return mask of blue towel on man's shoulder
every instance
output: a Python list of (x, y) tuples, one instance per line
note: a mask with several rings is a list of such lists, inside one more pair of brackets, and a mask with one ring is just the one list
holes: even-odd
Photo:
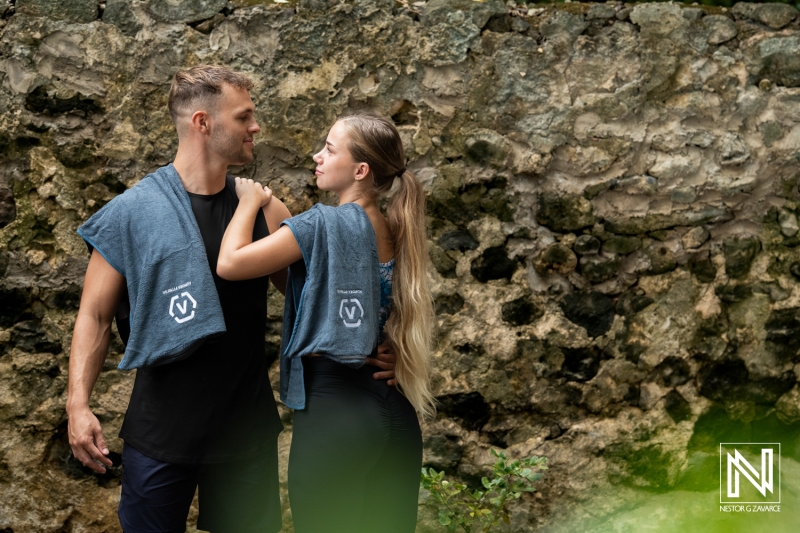
[(166, 363), (187, 357), (207, 338), (226, 332), (222, 310), (200, 232), (191, 207), (191, 201), (174, 166), (170, 164), (143, 178), (138, 184), (109, 202), (77, 230), (80, 236), (126, 278), (129, 295), (131, 332), (124, 356), (119, 365), (120, 369), (130, 369)]

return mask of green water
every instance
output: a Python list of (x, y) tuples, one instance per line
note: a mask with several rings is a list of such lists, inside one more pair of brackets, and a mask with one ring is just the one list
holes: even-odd
[(606, 512), (620, 501), (620, 494), (597, 495), (580, 510), (583, 516), (567, 520), (555, 527), (545, 529), (549, 533), (586, 532), (601, 533), (797, 533), (800, 529), (800, 463), (784, 456), (781, 460), (780, 511), (776, 513), (720, 512), (720, 492), (718, 488), (710, 492), (674, 491), (658, 494), (632, 489), (620, 489), (625, 495), (623, 505)]

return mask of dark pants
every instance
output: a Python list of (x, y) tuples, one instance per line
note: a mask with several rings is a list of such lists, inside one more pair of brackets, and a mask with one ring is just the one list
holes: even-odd
[(294, 411), (293, 433), (289, 469), (289, 494), (295, 533), (414, 533), (416, 523), (422, 452), (421, 431), (415, 411), (406, 398), (394, 387), (389, 387), (385, 381), (372, 379), (375, 368), (369, 366), (353, 369), (322, 357), (304, 358), (305, 385), (307, 396), (306, 409)]
[(275, 533), (281, 529), (281, 511), (278, 474), (277, 444), (259, 457), (223, 463), (201, 464), (173, 464), (147, 457), (126, 443), (122, 455), (123, 470), (121, 499), (118, 514), (124, 533), (185, 533), (188, 512), (196, 490), (199, 488), (199, 509), (198, 528), (215, 533)]

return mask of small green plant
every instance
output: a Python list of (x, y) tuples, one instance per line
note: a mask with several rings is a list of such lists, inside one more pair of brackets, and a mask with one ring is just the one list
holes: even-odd
[(534, 492), (533, 483), (543, 477), (539, 470), (547, 470), (546, 458), (535, 456), (521, 460), (509, 460), (505, 452), (492, 449), (491, 453), (496, 459), (493, 468), (493, 478), (482, 477), (483, 490), (469, 490), (466, 485), (444, 479), (445, 472), (437, 472), (432, 468), (428, 469), (422, 468), (421, 487), (430, 493), (426, 503), (438, 510), (439, 522), (450, 531), (460, 530), (466, 533), (490, 532), (502, 521), (506, 524), (510, 524), (510, 517), (506, 508), (509, 501), (520, 498), (523, 492)]

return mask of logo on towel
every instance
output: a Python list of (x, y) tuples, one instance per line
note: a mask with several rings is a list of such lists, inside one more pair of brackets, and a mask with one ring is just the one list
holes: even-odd
[(180, 293), (180, 295), (174, 295), (171, 299), (170, 304), (169, 313), (175, 320), (179, 324), (186, 322), (194, 318), (195, 314), (195, 308), (197, 307), (197, 303), (190, 293), (186, 291)]
[(354, 298), (347, 299), (346, 298), (341, 300), (340, 305), (339, 315), (342, 319), (345, 326), (349, 328), (356, 328), (361, 325), (364, 312), (363, 308), (358, 299)]

